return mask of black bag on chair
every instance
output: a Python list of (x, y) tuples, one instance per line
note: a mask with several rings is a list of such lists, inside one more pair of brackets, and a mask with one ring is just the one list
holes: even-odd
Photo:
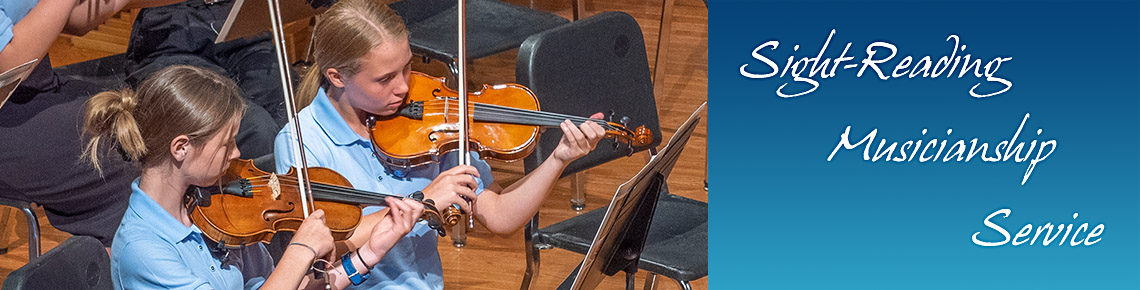
[(14, 289), (113, 289), (110, 270), (110, 260), (105, 249), (96, 238), (85, 236), (73, 236), (38, 258), (10, 273), (3, 283), (3, 290)]

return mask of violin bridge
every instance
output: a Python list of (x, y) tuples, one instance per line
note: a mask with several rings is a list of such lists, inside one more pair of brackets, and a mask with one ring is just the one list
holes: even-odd
[(275, 174), (271, 174), (268, 183), (268, 185), (272, 191), (272, 199), (277, 200), (279, 199), (281, 193), (280, 190), (280, 182), (277, 175)]

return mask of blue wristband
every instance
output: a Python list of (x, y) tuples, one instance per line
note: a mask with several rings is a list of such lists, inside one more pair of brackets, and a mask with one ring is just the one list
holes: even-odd
[(349, 278), (353, 285), (359, 285), (365, 281), (370, 277), (369, 273), (362, 274), (356, 270), (352, 263), (352, 259), (351, 258), (352, 252), (349, 252), (341, 257), (343, 267), (346, 273), (350, 273)]

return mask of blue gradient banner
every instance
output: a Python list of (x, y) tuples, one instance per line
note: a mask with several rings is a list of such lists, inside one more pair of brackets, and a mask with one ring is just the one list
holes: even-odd
[(716, 1), (710, 2), (710, 216), (711, 220), (710, 289), (1140, 289), (1140, 26), (1140, 4), (1136, 1)]

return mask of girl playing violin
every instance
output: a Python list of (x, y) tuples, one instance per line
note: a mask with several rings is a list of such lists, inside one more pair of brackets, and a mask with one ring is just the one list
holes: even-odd
[[(215, 184), (231, 162), (241, 154), (235, 145), (235, 137), (245, 106), (233, 81), (209, 70), (188, 66), (171, 66), (159, 71), (142, 83), (136, 92), (128, 90), (103, 92), (92, 97), (87, 103), (83, 130), (88, 139), (83, 155), (97, 170), (101, 169), (98, 153), (112, 147), (141, 166), (141, 176), (132, 183), (129, 204), (111, 246), (112, 280), (116, 289), (252, 289), (256, 288), (281, 289), (324, 285), (306, 276), (314, 260), (333, 252), (334, 242), (320, 209), (315, 211), (301, 223), (275, 270), (271, 259), (262, 244), (216, 252), (216, 245), (205, 239), (200, 229), (192, 223), (188, 214), (186, 191), (191, 186), (209, 186)], [(379, 262), (396, 241), (409, 232), (424, 208), (419, 203), (387, 198), (390, 210), (378, 226), (368, 228), (364, 245), (351, 257), (354, 268), (364, 269)], [(349, 274), (339, 262), (337, 267), (328, 272), (328, 284), (339, 289), (351, 284)]]
[[(305, 77), (298, 93), (299, 104), (309, 104), (297, 114), (305, 144), (302, 149), (310, 166), (326, 167), (341, 173), (358, 189), (401, 195), (420, 191), (441, 206), (456, 204), (495, 233), (506, 234), (518, 229), (535, 214), (554, 183), (568, 163), (588, 153), (604, 135), (604, 130), (595, 123), (587, 122), (577, 126), (566, 120), (560, 125), (565, 137), (544, 164), (505, 190), (495, 184), (488, 164), (474, 156), (474, 166), (456, 166), (457, 151), (443, 155), (439, 162), (405, 169), (388, 167), (374, 155), (366, 121), (371, 115), (388, 116), (394, 114), (407, 97), (412, 55), (409, 45), (408, 34), (400, 17), (381, 1), (359, 0), (343, 0), (334, 5), (322, 15), (315, 29), (314, 65)], [(362, 286), (374, 289), (384, 288), (443, 289), (442, 268), (437, 248), (437, 235), (422, 224), (417, 224), (410, 234), (400, 240), (378, 265), (372, 269), (371, 278)], [(285, 172), (293, 165), (293, 125), (288, 125), (277, 135), (275, 154), (278, 172)], [(365, 228), (376, 219), (367, 208), (360, 228)], [(397, 128), (380, 128), (392, 134), (400, 134)], [(601, 118), (600, 112), (591, 118)]]

